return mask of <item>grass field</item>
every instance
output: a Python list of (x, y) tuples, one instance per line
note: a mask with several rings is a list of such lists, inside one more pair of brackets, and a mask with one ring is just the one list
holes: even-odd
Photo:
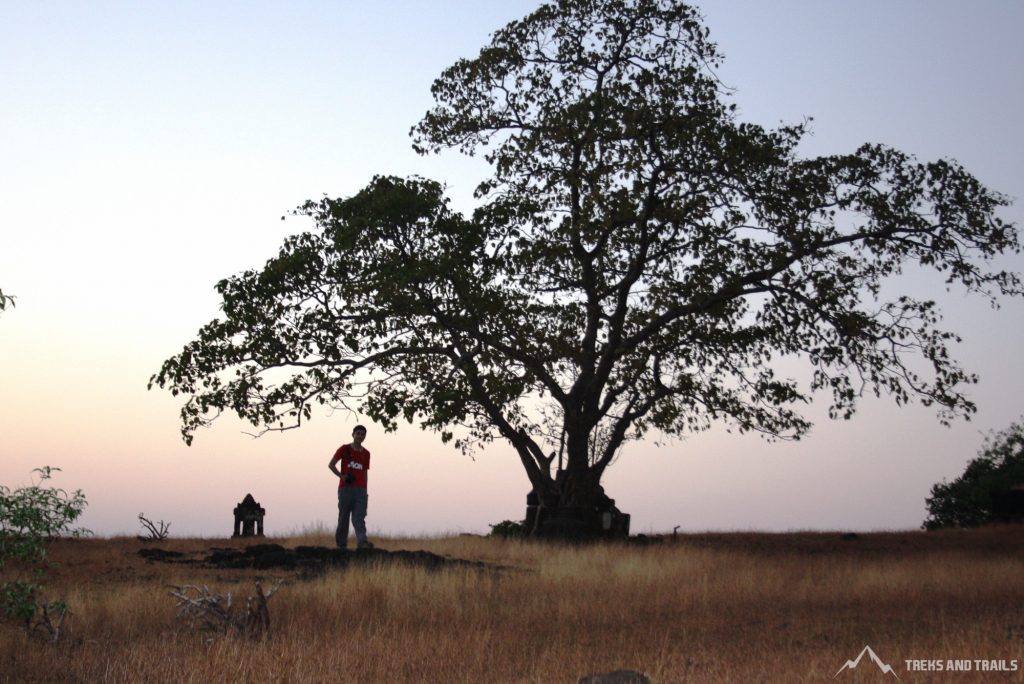
[[(50, 554), (59, 564), (44, 581), (51, 597), (65, 597), (73, 612), (71, 631), (55, 644), (29, 638), (15, 626), (0, 626), (0, 680), (98, 682), (576, 682), (581, 676), (621, 669), (641, 670), (654, 682), (882, 682), (1024, 682), (1024, 529), (1010, 527), (972, 531), (863, 534), (851, 538), (825, 533), (682, 535), (649, 545), (606, 544), (576, 547), (472, 537), (376, 540), (386, 550), (425, 550), (448, 557), (484, 561), (489, 567), (434, 569), (385, 564), (301, 574), (287, 571), (222, 570), (146, 561), (136, 552), (155, 544), (124, 538), (55, 541)], [(238, 636), (210, 638), (177, 619), (168, 585), (205, 584), (213, 591), (249, 595), (257, 576), (286, 580), (270, 601), (271, 639), (258, 642)], [(171, 539), (160, 547), (194, 555), (215, 547), (244, 546), (241, 540)], [(971, 661), (971, 672), (917, 672), (906, 669), (909, 660)], [(856, 669), (836, 673), (867, 645), (896, 671), (887, 675), (865, 656)], [(312, 533), (273, 541), (287, 547), (333, 544), (329, 535)], [(975, 660), (1017, 662), (1017, 672), (981, 672)]]

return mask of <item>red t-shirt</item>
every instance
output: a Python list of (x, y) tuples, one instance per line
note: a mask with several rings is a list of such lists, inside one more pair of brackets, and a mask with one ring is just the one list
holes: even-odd
[[(342, 474), (339, 483), (339, 488), (350, 487), (367, 487), (367, 474), (370, 464), (370, 452), (364, 448), (358, 451), (352, 448), (350, 444), (345, 444), (336, 451), (331, 461), (332, 465), (341, 460), (340, 470)], [(352, 473), (355, 477), (354, 483), (346, 484), (344, 476)]]

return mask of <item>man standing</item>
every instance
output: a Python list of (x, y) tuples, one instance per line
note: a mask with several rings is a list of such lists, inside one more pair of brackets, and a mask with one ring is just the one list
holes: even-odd
[(366, 427), (357, 424), (352, 433), (352, 443), (343, 445), (336, 451), (329, 464), (329, 468), (339, 479), (338, 502), (338, 522), (336, 532), (336, 545), (344, 550), (347, 546), (350, 516), (356, 535), (358, 549), (373, 549), (373, 544), (367, 540), (365, 521), (368, 503), (367, 484), (367, 473), (370, 463), (370, 452), (362, 446), (367, 433)]

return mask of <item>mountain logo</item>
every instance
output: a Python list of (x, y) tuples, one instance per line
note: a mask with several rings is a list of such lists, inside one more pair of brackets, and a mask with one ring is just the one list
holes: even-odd
[(900, 679), (891, 666), (883, 662), (867, 644), (857, 657), (853, 660), (847, 660), (846, 662), (833, 677), (835, 679), (845, 670), (851, 670), (855, 669), (866, 654), (870, 657), (870, 660), (876, 664), (883, 674), (891, 674), (898, 679)]

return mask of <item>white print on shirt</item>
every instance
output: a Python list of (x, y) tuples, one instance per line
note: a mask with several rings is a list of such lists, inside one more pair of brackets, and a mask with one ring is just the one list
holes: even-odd
[(348, 465), (349, 469), (360, 470), (361, 470), (365, 467), (362, 464), (355, 461), (350, 461)]

